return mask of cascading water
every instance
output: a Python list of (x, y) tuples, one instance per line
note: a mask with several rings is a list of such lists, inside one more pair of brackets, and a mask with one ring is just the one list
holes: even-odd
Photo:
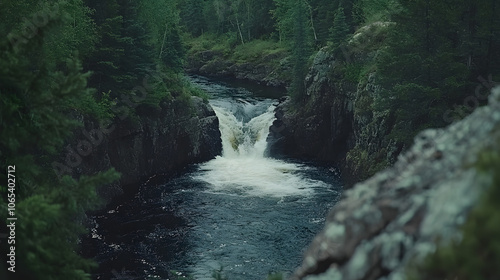
[(249, 102), (223, 102), (219, 100), (213, 107), (219, 119), (223, 151), (222, 155), (200, 166), (202, 172), (195, 177), (209, 184), (216, 191), (236, 191), (256, 196), (270, 196), (281, 197), (291, 195), (305, 195), (311, 192), (313, 188), (321, 186), (323, 182), (305, 179), (294, 172), (307, 168), (298, 164), (288, 163), (283, 161), (265, 157), (269, 128), (274, 120), (274, 105), (270, 105), (265, 101), (260, 101), (256, 105)]
[[(220, 123), (221, 138), (223, 146), (223, 152), (222, 156), (228, 158), (237, 158), (248, 157), (263, 158), (266, 146), (266, 138), (269, 132), (269, 128), (275, 118), (274, 117), (274, 106), (269, 106), (266, 112), (253, 118), (249, 121), (245, 123), (244, 120), (238, 120), (235, 115), (235, 113), (223, 108), (213, 106)], [(249, 115), (255, 105), (248, 103), (243, 103), (242, 107), (246, 114)], [(252, 109), (247, 109), (249, 107)]]
[(265, 279), (270, 272), (282, 272), (289, 273), (300, 264), (303, 250), (321, 228), (327, 211), (340, 197), (341, 185), (329, 168), (316, 166), (305, 162), (273, 159), (265, 155), (270, 124), (274, 121), (274, 99), (265, 94), (256, 94), (242, 88), (236, 88), (195, 76), (193, 82), (213, 96), (210, 102), (218, 117), (223, 147), (223, 153), (210, 161), (190, 168), (183, 174), (163, 184), (144, 186), (132, 201), (125, 201), (121, 204), (94, 216), (95, 223), (89, 248), (95, 247), (97, 252), (88, 254), (101, 263), (96, 279), (110, 279), (126, 272), (137, 279), (172, 279), (172, 270), (201, 280), (213, 280), (214, 271), (222, 270), (222, 274), (230, 280), (246, 280)]

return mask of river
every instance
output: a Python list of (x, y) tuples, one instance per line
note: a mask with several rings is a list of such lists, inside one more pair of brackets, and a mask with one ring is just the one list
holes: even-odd
[(341, 183), (333, 168), (291, 159), (276, 159), (266, 156), (267, 136), (274, 117), (273, 110), (280, 93), (266, 87), (251, 87), (226, 81), (215, 81), (202, 77), (189, 77), (194, 84), (204, 89), (211, 96), (210, 103), (219, 118), (223, 153), (210, 161), (191, 166), (182, 174), (155, 185), (145, 182), (134, 197), (114, 204), (92, 217), (91, 236), (83, 241), (85, 255), (93, 257), (100, 265), (93, 279), (177, 279), (185, 276), (203, 280), (214, 279), (215, 272), (230, 280), (247, 280), (265, 279), (269, 273), (278, 272), (289, 274), (300, 264), (303, 252), (314, 236), (322, 227), (328, 210), (338, 201), (341, 193)]

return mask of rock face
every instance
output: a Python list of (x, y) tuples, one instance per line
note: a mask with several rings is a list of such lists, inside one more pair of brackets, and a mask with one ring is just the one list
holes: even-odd
[(500, 125), (500, 87), (490, 96), (489, 105), (478, 109), (468, 117), (443, 129), (424, 130), (415, 139), (415, 144), (406, 152), (400, 156), (394, 166), (353, 187), (344, 193), (343, 199), (331, 210), (323, 230), (317, 235), (307, 251), (302, 265), (291, 279), (326, 280), (382, 279), (387, 280), (404, 279), (406, 265), (411, 261), (417, 260), (436, 249), (436, 239), (444, 243), (460, 237), (458, 228), (465, 220), (470, 210), (477, 200), (483, 188), (491, 184), (491, 178), (477, 171), (473, 164), (477, 158), (478, 152), (490, 146), (498, 137)]
[[(388, 114), (373, 112), (370, 107), (380, 88), (377, 84), (375, 74), (369, 74), (358, 82), (349, 81), (341, 72), (341, 66), (337, 65), (334, 55), (323, 49), (317, 53), (305, 81), (307, 90), (305, 100), (305, 105), (295, 109), (288, 99), (277, 106), (276, 113), (277, 120), (273, 125), (269, 139), (272, 144), (270, 150), (272, 155), (284, 154), (290, 156), (338, 163), (343, 171), (345, 182), (349, 185), (359, 181), (394, 162), (402, 147), (398, 146), (387, 137), (392, 128)], [(357, 62), (370, 59), (373, 54), (369, 53), (357, 58)]]
[(274, 155), (284, 154), (290, 156), (338, 163), (342, 170), (344, 182), (349, 186), (394, 163), (397, 156), (404, 147), (387, 137), (394, 126), (388, 113), (373, 112), (371, 106), (381, 89), (374, 73), (361, 74), (357, 77), (361, 67), (372, 63), (377, 52), (377, 42), (383, 41), (385, 31), (389, 23), (377, 22), (359, 29), (342, 52), (335, 55), (325, 48), (317, 52), (305, 81), (307, 91), (304, 100), (299, 108), (295, 108), (290, 102), (284, 102), (279, 105), (276, 111), (277, 120), (271, 129), (270, 140), (272, 144), (270, 152)]
[(256, 61), (250, 62), (241, 62), (233, 61), (226, 57), (220, 52), (210, 50), (206, 50), (190, 56), (186, 67), (188, 73), (198, 74), (206, 76), (219, 77), (226, 77), (250, 81), (269, 86), (280, 87), (285, 87), (289, 82), (289, 78), (284, 75), (291, 70), (290, 63), (284, 58), (282, 54), (271, 54), (260, 58)]
[[(209, 160), (220, 154), (222, 149), (218, 124), (218, 120), (213, 109), (200, 98), (194, 96), (189, 104), (177, 104), (181, 101), (176, 101), (170, 104), (161, 104), (162, 109), (148, 110), (139, 106), (136, 111), (140, 117), (128, 116), (122, 120), (114, 123), (108, 131), (100, 130), (103, 140), (95, 142), (92, 152), (82, 158), (82, 162), (69, 170), (72, 175), (87, 174), (93, 174), (113, 167), (122, 175), (118, 183), (101, 190), (101, 195), (107, 200), (144, 180), (155, 175), (170, 174), (185, 167), (189, 164)], [(84, 132), (77, 136), (73, 146), (77, 147), (74, 151), (78, 149), (78, 145), (89, 140), (88, 134), (99, 130), (98, 125), (92, 122), (86, 122)], [(95, 133), (93, 133), (93, 138), (98, 138)]]
[(276, 112), (276, 120), (270, 130), (270, 153), (274, 155), (281, 154), (302, 158), (309, 158), (322, 161), (331, 161), (338, 160), (341, 154), (345, 154), (349, 137), (352, 132), (352, 98), (349, 91), (344, 91), (334, 85), (328, 74), (335, 65), (334, 56), (324, 51), (319, 51), (306, 78), (307, 94), (307, 101), (305, 106), (295, 109), (288, 99), (278, 105)]

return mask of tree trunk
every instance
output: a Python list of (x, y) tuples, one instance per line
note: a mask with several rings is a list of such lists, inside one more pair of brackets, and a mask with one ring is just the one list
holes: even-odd
[(314, 25), (313, 19), (313, 15), (312, 6), (305, 0), (304, 0), (308, 7), (309, 8), (310, 16), (311, 27), (313, 32), (315, 42), (319, 41), (318, 40)]
[(159, 59), (161, 59), (161, 58), (163, 51), (165, 43), (168, 27), (168, 24), (165, 24), (165, 30), (163, 38), (162, 44), (159, 55)]
[(238, 28), (238, 30), (242, 44), (244, 44), (244, 40), (242, 34), (240, 26), (238, 19), (239, 18), (235, 15), (236, 20), (236, 24)]
[(250, 42), (251, 38), (251, 32), (250, 27), (251, 29), (250, 18), (250, 6), (248, 2), (246, 3), (247, 13), (247, 28), (248, 38), (247, 38)]

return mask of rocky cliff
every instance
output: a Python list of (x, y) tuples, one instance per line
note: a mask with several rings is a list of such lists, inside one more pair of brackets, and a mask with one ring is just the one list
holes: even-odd
[[(305, 81), (307, 89), (304, 106), (296, 107), (288, 99), (280, 103), (275, 111), (277, 119), (271, 128), (269, 140), (271, 142), (270, 153), (274, 155), (284, 154), (290, 156), (337, 163), (342, 169), (346, 183), (350, 185), (369, 176), (393, 163), (403, 148), (388, 137), (393, 125), (388, 114), (372, 111), (370, 107), (377, 92), (380, 88), (376, 83), (376, 77), (374, 73), (368, 73), (358, 81), (349, 80), (342, 71), (346, 72), (345, 65), (338, 65), (334, 55), (325, 49), (317, 53)], [(361, 59), (369, 59), (370, 55), (366, 55)]]
[(272, 144), (270, 150), (272, 155), (284, 154), (290, 156), (338, 163), (342, 170), (344, 180), (349, 186), (392, 164), (404, 147), (387, 137), (394, 126), (388, 113), (375, 112), (371, 107), (381, 88), (377, 83), (375, 72), (371, 68), (380, 44), (383, 40), (387, 23), (377, 22), (359, 29), (342, 51), (333, 52), (326, 47), (317, 52), (305, 80), (306, 95), (300, 107), (292, 104), (288, 101), (283, 102), (277, 107), (276, 114), (277, 119), (272, 128), (269, 139)]
[(461, 238), (459, 229), (485, 187), (491, 185), (492, 174), (478, 172), (475, 164), (479, 152), (492, 147), (499, 138), (500, 126), (500, 87), (490, 97), (488, 106), (482, 107), (466, 118), (443, 129), (432, 129), (421, 132), (415, 139), (414, 145), (400, 156), (394, 166), (353, 187), (344, 193), (343, 199), (331, 210), (323, 230), (316, 237), (305, 254), (304, 262), (294, 275), (292, 279), (327, 280), (382, 279), (386, 280), (405, 279), (405, 270), (410, 262), (421, 260), (423, 256), (435, 251), (437, 239), (442, 245)]
[(107, 200), (123, 192), (132, 191), (137, 184), (153, 176), (160, 175), (170, 175), (174, 172), (185, 167), (189, 164), (209, 160), (220, 154), (222, 148), (217, 118), (212, 108), (200, 98), (193, 96), (191, 102), (175, 101), (160, 104), (161, 108), (153, 109), (146, 107), (136, 107), (137, 115), (125, 115), (104, 128), (92, 121), (85, 121), (85, 128), (78, 132), (73, 141), (67, 146), (65, 157), (61, 158), (59, 172), (77, 176), (87, 174), (93, 174), (113, 167), (122, 174), (119, 182), (100, 190), (101, 195)]
[(277, 119), (271, 127), (269, 141), (271, 142), (270, 149), (271, 154), (277, 154), (282, 153), (293, 157), (310, 158), (318, 160), (331, 161), (339, 159), (341, 154), (346, 150), (348, 139), (352, 131), (353, 100), (352, 91), (345, 91), (333, 84), (333, 80), (328, 75), (335, 66), (334, 56), (325, 51), (321, 51), (316, 54), (313, 64), (306, 78), (307, 92), (305, 106), (294, 107), (288, 98), (280, 103), (275, 111)]

